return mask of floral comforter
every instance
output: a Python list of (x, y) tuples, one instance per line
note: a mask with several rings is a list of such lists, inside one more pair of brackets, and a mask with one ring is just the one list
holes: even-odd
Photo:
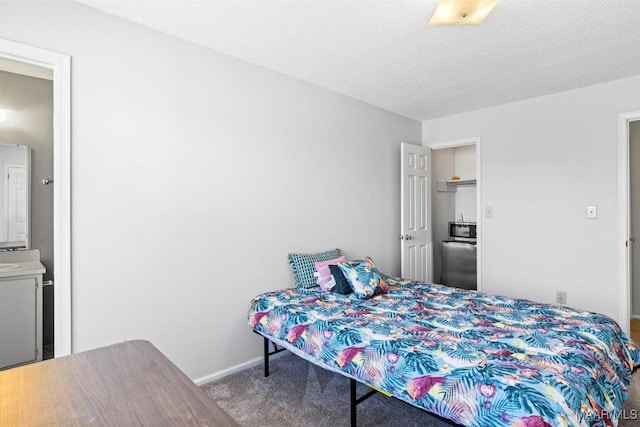
[(618, 324), (607, 316), (523, 300), (494, 296), (432, 284), (389, 279), (389, 293), (365, 300), (316, 290), (290, 289), (265, 293), (252, 300), (248, 315), (249, 324), (255, 331), (320, 366), (341, 373), (428, 411), (465, 426), (519, 427), (532, 426), (616, 426), (634, 367), (640, 363), (640, 355), (634, 343), (623, 333)]

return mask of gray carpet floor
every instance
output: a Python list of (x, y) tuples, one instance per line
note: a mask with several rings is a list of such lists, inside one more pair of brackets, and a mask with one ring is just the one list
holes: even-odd
[[(206, 384), (200, 387), (240, 424), (246, 427), (343, 427), (350, 426), (349, 403), (349, 378), (318, 367), (297, 356), (287, 352), (271, 361), (271, 376), (264, 378), (262, 364), (233, 374), (214, 382)], [(358, 426), (446, 427), (452, 425), (425, 412), (394, 398), (388, 398), (378, 393), (358, 405)], [(624, 412), (619, 427), (640, 426), (640, 372), (635, 372), (629, 391), (629, 397), (623, 407)], [(359, 384), (358, 397), (371, 389)]]

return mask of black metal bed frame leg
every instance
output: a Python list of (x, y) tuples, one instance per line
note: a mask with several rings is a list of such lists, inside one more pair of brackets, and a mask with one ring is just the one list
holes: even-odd
[[(356, 389), (357, 383), (356, 379), (350, 378), (350, 423), (351, 427), (357, 427), (357, 410), (356, 406), (373, 395), (378, 393), (378, 389), (373, 389), (358, 398)], [(287, 350), (284, 348), (277, 348), (277, 346), (274, 342), (275, 351), (271, 352), (269, 350), (269, 345), (270, 341), (267, 337), (263, 336), (264, 366), (264, 376), (269, 377), (269, 357), (272, 355)]]
[(372, 396), (378, 393), (379, 390), (373, 389), (358, 398), (357, 396), (356, 389), (357, 381), (350, 377), (350, 405), (351, 423), (351, 427), (356, 427), (357, 423), (357, 411), (356, 406), (360, 403)]
[(356, 392), (356, 381), (351, 378), (350, 381), (350, 413), (351, 427), (357, 427), (357, 411), (356, 407), (357, 403)]
[[(357, 397), (357, 382), (354, 378), (350, 378), (350, 427), (357, 427), (357, 405), (375, 394), (377, 394), (381, 391), (370, 386), (372, 389), (360, 397)], [(263, 336), (264, 364), (264, 376), (268, 377), (270, 373), (269, 370), (269, 358), (270, 356), (286, 350), (285, 348), (278, 348), (277, 344), (274, 343), (274, 351), (270, 352), (269, 347), (270, 340), (264, 336)], [(431, 415), (444, 421), (449, 423), (451, 421), (429, 412)], [(381, 392), (389, 397), (392, 396), (382, 392)]]
[(270, 340), (267, 337), (263, 336), (264, 363), (264, 376), (267, 377), (269, 376), (269, 358), (270, 356), (281, 352), (287, 350), (284, 348), (278, 348), (276, 344), (274, 343), (275, 350), (271, 352), (269, 350), (269, 344)]
[[(357, 397), (357, 382), (354, 378), (350, 378), (350, 427), (357, 427), (357, 404), (358, 404), (375, 394), (376, 394), (380, 391), (370, 386), (373, 389), (361, 396), (362, 397)], [(270, 353), (269, 348), (270, 341), (267, 337), (263, 336), (264, 364), (264, 376), (268, 377), (270, 373), (269, 370), (269, 358), (270, 356), (286, 350), (285, 348), (278, 348), (274, 342), (274, 351)], [(433, 416), (447, 422), (451, 422), (435, 414), (429, 413)], [(384, 395), (390, 396), (383, 392)]]
[(264, 352), (264, 377), (268, 377), (269, 375), (269, 350), (268, 346), (269, 344), (269, 340), (265, 337), (263, 337), (264, 341), (264, 348), (263, 346)]

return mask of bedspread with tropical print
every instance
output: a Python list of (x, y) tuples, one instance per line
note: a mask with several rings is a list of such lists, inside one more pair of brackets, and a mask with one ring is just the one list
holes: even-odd
[(320, 366), (343, 374), (458, 424), (482, 427), (617, 426), (633, 369), (640, 363), (640, 355), (635, 345), (613, 320), (607, 316), (524, 300), (490, 295), (438, 285), (389, 278), (389, 292), (366, 300), (317, 290), (288, 289), (261, 294), (252, 300), (248, 315), (248, 323), (255, 331)]

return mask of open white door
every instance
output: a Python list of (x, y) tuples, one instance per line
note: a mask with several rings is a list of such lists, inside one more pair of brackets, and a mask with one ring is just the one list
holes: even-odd
[(26, 167), (21, 165), (13, 165), (7, 164), (5, 167), (5, 175), (6, 179), (5, 186), (5, 202), (6, 240), (12, 242), (17, 242), (22, 241), (27, 243), (27, 233), (28, 229), (27, 218), (27, 211), (28, 185), (27, 180)]
[(401, 149), (401, 274), (403, 278), (421, 281), (432, 281), (432, 274), (431, 261), (432, 257), (430, 191), (430, 181), (431, 165), (430, 148), (402, 143)]

